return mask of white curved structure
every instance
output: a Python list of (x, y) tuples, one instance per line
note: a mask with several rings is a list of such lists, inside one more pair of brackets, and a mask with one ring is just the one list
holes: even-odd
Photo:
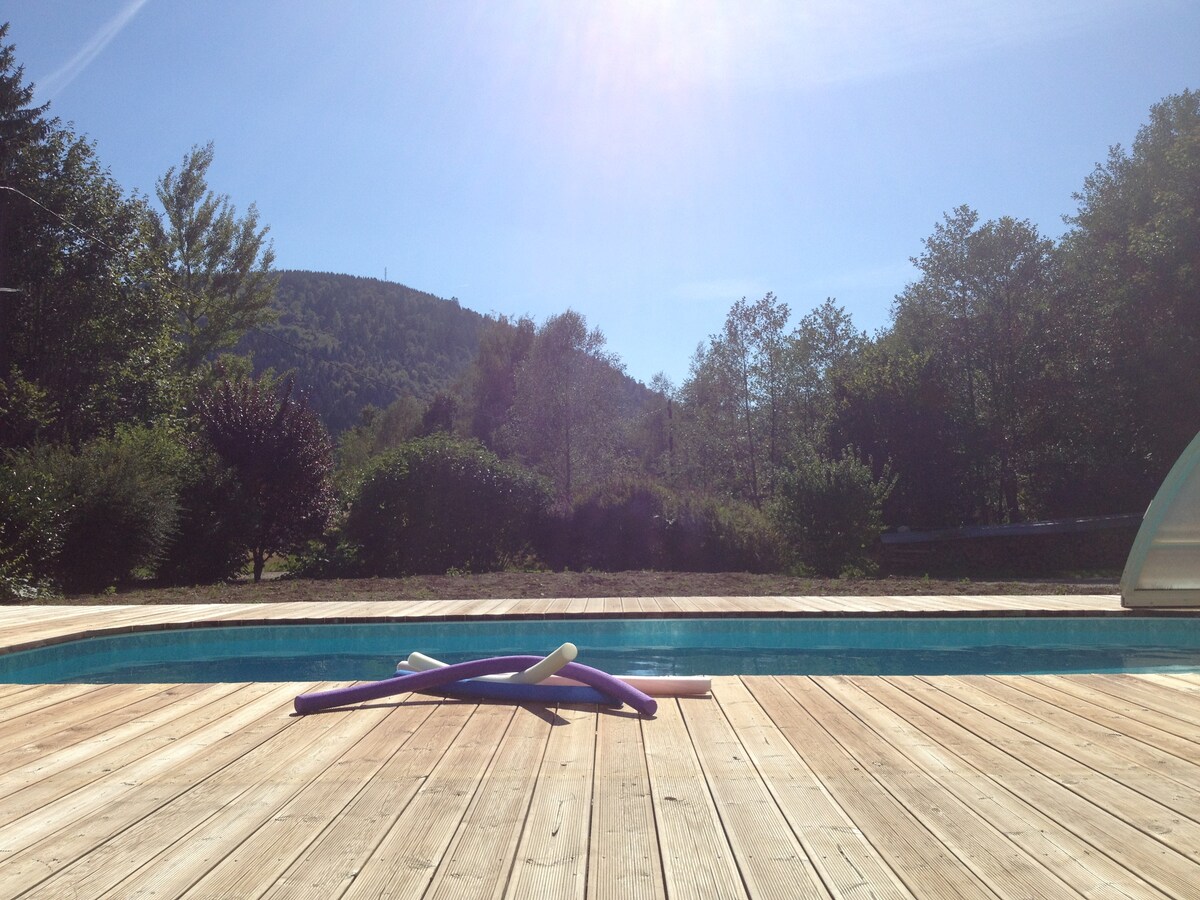
[(1200, 435), (1196, 436), (1173, 466), (1147, 510), (1129, 555), (1120, 584), (1123, 605), (1127, 607), (1200, 607)]

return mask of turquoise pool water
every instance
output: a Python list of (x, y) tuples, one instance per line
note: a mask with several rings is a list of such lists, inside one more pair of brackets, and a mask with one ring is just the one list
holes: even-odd
[(1200, 618), (1181, 616), (1124, 616), (1116, 617), (888, 617), (511, 620), (315, 625), (197, 627), (100, 637), (0, 655), (0, 683), (87, 682), (214, 682), (377, 679), (391, 675), (397, 661), (416, 649), (452, 663), (485, 656), (547, 652), (568, 639), (580, 647), (580, 662), (621, 674), (989, 674), (1176, 671), (1200, 670)]

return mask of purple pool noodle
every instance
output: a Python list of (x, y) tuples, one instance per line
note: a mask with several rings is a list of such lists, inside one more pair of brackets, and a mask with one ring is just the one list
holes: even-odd
[[(540, 660), (538, 656), (508, 656), (476, 660), (373, 682), (296, 696), (294, 703), (296, 713), (305, 714), (329, 708), (367, 701), (407, 691), (422, 691), (443, 686), (467, 678), (493, 674), (501, 674), (525, 670)], [(595, 688), (610, 697), (628, 704), (643, 715), (653, 715), (657, 708), (657, 701), (619, 679), (595, 669), (576, 663), (568, 663), (559, 673)]]
[(658, 704), (656, 700), (617, 677), (580, 663), (570, 662), (561, 668), (557, 674), (589, 685), (604, 693), (629, 705), (642, 715), (653, 716), (656, 712)]

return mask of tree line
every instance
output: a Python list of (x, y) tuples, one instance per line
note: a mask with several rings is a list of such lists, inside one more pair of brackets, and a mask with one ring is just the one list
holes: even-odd
[[(288, 273), (290, 300), (280, 304), (269, 233), (252, 204), (244, 214), (206, 183), (214, 148), (197, 145), (159, 179), (153, 199), (125, 193), (97, 159), (92, 145), (33, 101), (3, 27), (0, 38), (0, 597), (31, 596), (43, 590), (94, 591), (146, 576), (176, 582), (219, 580), (250, 564), (256, 579), (273, 553), (313, 575), (409, 574), (522, 566), (871, 572), (879, 531), (1139, 511), (1199, 426), (1200, 94), (1188, 90), (1157, 103), (1130, 149), (1115, 147), (1084, 181), (1064, 236), (1049, 240), (1031, 222), (1005, 217), (985, 222), (967, 205), (945, 213), (914, 260), (918, 275), (894, 300), (889, 326), (868, 336), (832, 298), (798, 318), (775, 294), (734, 301), (721, 328), (699, 344), (683, 382), (633, 382), (599, 331), (572, 309), (546, 319), (463, 317), (458, 305), (415, 293), (401, 305), (387, 284), (342, 276)], [(404, 339), (384, 345), (374, 324), (387, 316)], [(314, 392), (325, 422), (303, 395)]]
[[(1030, 221), (1007, 216), (985, 221), (966, 204), (945, 213), (912, 261), (918, 276), (894, 298), (889, 325), (871, 336), (856, 328), (849, 313), (830, 298), (798, 319), (775, 294), (733, 302), (722, 328), (698, 346), (682, 384), (657, 376), (648, 388), (630, 390), (619, 360), (579, 314), (569, 311), (542, 322), (502, 319), (489, 325), (468, 375), (425, 410), (393, 408), (352, 430), (341, 442), (343, 465), (352, 468), (388, 446), (437, 428), (471, 440), (548, 478), (556, 508), (659, 547), (687, 520), (699, 530), (739, 536), (738, 564), (803, 567), (828, 572), (871, 569), (870, 546), (882, 527), (920, 529), (1141, 512), (1200, 422), (1200, 93), (1186, 90), (1154, 105), (1130, 148), (1115, 146), (1084, 181), (1062, 237), (1049, 239)], [(596, 548), (617, 538), (578, 526)], [(706, 507), (707, 525), (676, 513)], [(577, 565), (587, 554), (550, 552)]]

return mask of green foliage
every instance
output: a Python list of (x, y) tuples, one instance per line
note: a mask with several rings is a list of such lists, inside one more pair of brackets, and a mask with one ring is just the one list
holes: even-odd
[(1034, 454), (1042, 433), (1039, 411), (1065, 387), (1051, 378), (1048, 363), (1055, 356), (1050, 325), (1056, 302), (1057, 271), (1052, 242), (1042, 238), (1033, 224), (1005, 217), (979, 225), (975, 211), (963, 205), (946, 215), (925, 241), (925, 251), (913, 261), (922, 274), (894, 302), (892, 340), (916, 353), (928, 353), (944, 386), (952, 430), (944, 433), (965, 463), (960, 476), (972, 521), (1007, 522), (1025, 519), (1029, 499), (1025, 488), (1035, 465)]
[(382, 411), (368, 405), (362, 412), (360, 424), (342, 433), (338, 440), (337, 455), (337, 474), (339, 485), (343, 486), (358, 477), (358, 473), (375, 457), (388, 450), (396, 448), (419, 435), (422, 429), (423, 417), (420, 403), (412, 397), (401, 397)]
[(293, 384), (289, 379), (279, 386), (263, 381), (225, 381), (201, 395), (196, 408), (202, 432), (214, 452), (235, 475), (252, 525), (246, 550), (252, 554), (255, 581), (259, 581), (267, 557), (299, 546), (322, 533), (333, 510), (331, 445), (328, 436), (315, 413), (303, 402), (291, 398)]
[(756, 302), (737, 301), (727, 315), (723, 330), (697, 349), (688, 378), (678, 394), (684, 405), (675, 432), (679, 439), (677, 471), (696, 489), (730, 494), (760, 507), (774, 494), (778, 473), (795, 448), (822, 443), (831, 412), (829, 373), (858, 350), (865, 340), (853, 326), (849, 315), (830, 298), (807, 315), (791, 331), (786, 330), (790, 315), (788, 306), (769, 293)]
[(220, 460), (210, 448), (202, 442), (190, 449), (178, 485), (178, 521), (156, 570), (158, 579), (171, 584), (203, 584), (228, 580), (244, 570), (247, 559), (247, 551), (254, 539), (253, 498), (246, 495), (235, 471)]
[(369, 278), (313, 272), (280, 271), (274, 303), (279, 320), (248, 333), (238, 348), (253, 355), (257, 370), (295, 371), (297, 383), (330, 431), (336, 435), (358, 424), (363, 407), (386, 408), (405, 396), (427, 403), (440, 390), (447, 390), (468, 371), (489, 320), (479, 314), (461, 307), (455, 299), (447, 300), (397, 284)]
[[(62, 445), (25, 451), (18, 466), (27, 491), (36, 490), (39, 502), (45, 506), (34, 514), (42, 519), (40, 560), (33, 568), (34, 573), (52, 576), (67, 593), (95, 593), (130, 580), (137, 571), (156, 565), (176, 524), (177, 509), (175, 488), (182, 454), (176, 433), (166, 428), (127, 427), (118, 430), (114, 437), (95, 439), (76, 453)], [(53, 547), (54, 557), (46, 559), (45, 552)]]
[(1096, 166), (1075, 199), (1080, 203), (1064, 241), (1071, 324), (1082, 347), (1075, 360), (1081, 369), (1077, 402), (1085, 411), (1076, 442), (1084, 454), (1076, 467), (1112, 493), (1125, 494), (1128, 507), (1142, 509), (1167, 471), (1200, 427), (1200, 288), (1200, 91), (1184, 91), (1155, 104), (1129, 150), (1115, 145), (1104, 163)]
[(466, 399), (465, 417), (468, 423), (468, 433), (493, 449), (498, 446), (500, 432), (509, 415), (515, 399), (517, 387), (517, 375), (530, 352), (536, 336), (536, 324), (527, 316), (515, 321), (501, 315), (497, 320), (490, 322), (480, 336), (478, 349), (464, 379), (463, 392)]
[(351, 497), (342, 536), (364, 575), (442, 574), (451, 569), (476, 572), (499, 570), (525, 555), (550, 499), (549, 488), (540, 478), (510, 463), (506, 463), (478, 445), (439, 434), (415, 440), (374, 460)]
[(571, 505), (577, 493), (601, 484), (613, 475), (624, 424), (619, 412), (623, 373), (619, 359), (605, 350), (605, 339), (598, 330), (588, 330), (585, 318), (570, 310), (547, 320), (537, 332), (528, 354), (517, 371), (513, 404), (501, 440), (514, 449), (521, 460), (550, 479), (555, 486), (557, 501), (564, 507)]
[(0, 379), (0, 447), (15, 447), (28, 446), (36, 441), (41, 433), (52, 426), (57, 416), (56, 404), (50, 399), (48, 390), (26, 380), (14, 365), (7, 376)]
[(726, 571), (767, 572), (778, 570), (782, 557), (778, 536), (768, 517), (749, 503), (702, 494), (678, 496), (667, 510), (667, 547), (669, 568), (679, 571), (721, 572)]
[(62, 542), (64, 504), (59, 497), (57, 488), (45, 466), (39, 464), (43, 454), (29, 450), (7, 452), (0, 461), (0, 602), (34, 598), (45, 589), (55, 572), (55, 564)]
[(212, 194), (205, 179), (214, 155), (212, 143), (194, 148), (185, 156), (180, 169), (170, 168), (156, 184), (156, 194), (165, 211), (157, 232), (157, 241), (173, 272), (172, 296), (176, 304), (181, 367), (189, 374), (218, 351), (232, 347), (247, 330), (274, 319), (271, 303), (276, 284), (270, 270), (275, 254), (266, 239), (267, 227), (259, 227), (257, 209), (253, 203), (240, 221), (227, 196)]
[(668, 517), (666, 513), (672, 501), (667, 490), (650, 482), (622, 480), (594, 491), (575, 505), (564, 522), (559, 521), (544, 539), (544, 555), (554, 568), (591, 569), (613, 571), (670, 568), (667, 546)]
[(779, 563), (778, 542), (765, 516), (749, 504), (736, 501), (720, 502), (708, 496), (677, 496), (659, 484), (641, 479), (622, 479), (610, 483), (586, 496), (569, 512), (557, 514), (539, 545), (540, 554), (555, 568), (614, 571), (650, 569), (680, 571), (770, 571)]
[[(884, 522), (921, 529), (957, 525), (971, 518), (972, 500), (965, 492), (967, 460), (957, 439), (948, 383), (931, 351), (917, 352), (887, 338), (864, 347), (856, 357), (838, 370), (833, 384), (834, 415), (831, 423), (829, 444), (838, 450), (855, 446), (870, 459), (888, 462), (896, 475), (896, 487), (883, 504)], [(874, 463), (876, 479), (883, 475), (884, 462)]]
[(45, 108), (28, 108), (31, 90), (20, 85), (22, 72), (0, 33), (0, 227), (0, 287), (6, 288), (0, 307), (0, 371), (10, 415), (0, 434), (9, 447), (35, 440), (81, 442), (109, 430), (115, 423), (145, 421), (166, 410), (174, 395), (169, 371), (171, 310), (165, 296), (162, 261), (152, 248), (153, 217), (141, 199), (127, 197), (97, 159), (93, 145), (45, 114)]
[(793, 466), (783, 477), (779, 494), (771, 511), (772, 517), (784, 540), (790, 545), (796, 563), (821, 575), (833, 576), (849, 570), (870, 571), (875, 567), (870, 554), (882, 530), (881, 506), (895, 484), (886, 468), (881, 479), (874, 476), (869, 466), (847, 449), (839, 458), (830, 460), (811, 454), (795, 459)]

